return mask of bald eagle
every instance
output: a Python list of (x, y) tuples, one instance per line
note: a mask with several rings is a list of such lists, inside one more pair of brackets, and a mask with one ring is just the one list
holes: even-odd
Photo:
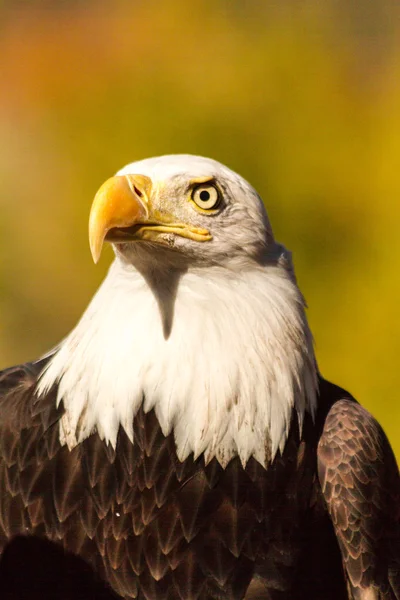
[(379, 424), (350, 394), (325, 380), (318, 371), (303, 299), (295, 279), (290, 253), (276, 241), (261, 199), (249, 182), (214, 160), (186, 155), (171, 155), (131, 163), (106, 182), (95, 196), (89, 219), (89, 241), (95, 263), (99, 259), (104, 240), (112, 243), (116, 257), (105, 279), (74, 330), (43, 359), (0, 372), (0, 598), (68, 598), (212, 600), (400, 600), (400, 478), (393, 452)]

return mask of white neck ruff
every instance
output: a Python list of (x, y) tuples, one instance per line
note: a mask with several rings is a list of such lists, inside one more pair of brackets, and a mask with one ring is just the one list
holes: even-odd
[(203, 453), (207, 462), (215, 456), (224, 468), (231, 458), (238, 455), (243, 464), (252, 456), (265, 466), (272, 460), (278, 449), (282, 452), (286, 442), (294, 408), (301, 428), (305, 412), (315, 413), (317, 381), (312, 339), (305, 316), (302, 296), (287, 269), (279, 265), (259, 267), (238, 274), (216, 266), (182, 274), (177, 288), (172, 325), (169, 336), (164, 336), (159, 303), (146, 280), (132, 267), (128, 268), (116, 260), (77, 326), (61, 344), (49, 362), (38, 384), (37, 395), (46, 394), (53, 385), (58, 385), (57, 403), (63, 402), (65, 409), (60, 425), (60, 441), (71, 449), (96, 430), (101, 438), (115, 446), (119, 427), (123, 427), (133, 442), (133, 419), (143, 402), (145, 412), (154, 409), (164, 435), (174, 432), (178, 458), (183, 461), (191, 452), (196, 457)]

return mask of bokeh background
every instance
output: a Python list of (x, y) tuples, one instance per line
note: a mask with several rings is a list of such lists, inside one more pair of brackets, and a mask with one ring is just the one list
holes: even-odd
[(97, 267), (92, 264), (87, 241), (87, 215), (96, 188), (119, 167), (133, 160), (164, 153), (185, 152), (208, 155), (228, 164), (249, 179), (263, 196), (278, 239), (293, 251), (299, 283), (309, 303), (309, 314), (322, 373), (351, 391), (379, 418), (400, 458), (400, 405), (398, 376), (400, 348), (400, 164), (400, 4), (395, 0), (273, 0), (219, 0), (7, 1), (0, 2), (0, 368), (36, 357), (57, 343), (74, 325), (105, 274), (113, 254), (108, 249)]

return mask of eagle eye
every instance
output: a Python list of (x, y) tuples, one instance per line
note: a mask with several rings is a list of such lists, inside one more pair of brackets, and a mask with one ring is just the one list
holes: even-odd
[(209, 184), (201, 184), (194, 188), (192, 192), (191, 198), (200, 209), (207, 210), (216, 209), (219, 205), (221, 200), (220, 193), (218, 189), (215, 185)]

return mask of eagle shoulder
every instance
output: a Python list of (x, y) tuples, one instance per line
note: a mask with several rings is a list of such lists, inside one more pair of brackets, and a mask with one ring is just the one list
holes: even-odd
[(57, 410), (54, 393), (50, 392), (46, 398), (39, 400), (35, 394), (38, 378), (50, 358), (46, 358), (40, 360), (11, 367), (0, 372), (0, 433), (9, 427), (16, 435), (25, 428), (31, 428), (40, 423), (45, 429), (59, 419), (63, 409)]
[(337, 398), (331, 405), (326, 416), (318, 446), (318, 474), (323, 496), (339, 543), (351, 597), (360, 600), (400, 600), (400, 479), (395, 457), (383, 429), (367, 410), (360, 405), (349, 394), (332, 385), (330, 393), (334, 392)]
[[(59, 420), (63, 410), (62, 407), (57, 408), (55, 400), (55, 391), (50, 391), (48, 395), (39, 399), (35, 393), (38, 378), (46, 363), (46, 359), (13, 367), (0, 372), (0, 483), (2, 491), (0, 499), (0, 550), (14, 535), (29, 534), (44, 534), (46, 529), (44, 514), (45, 500), (51, 498), (55, 516), (58, 508), (57, 498), (65, 491), (66, 483), (55, 488), (53, 484), (55, 479), (63, 481), (60, 471), (62, 466), (58, 457), (61, 446), (59, 442)], [(58, 518), (53, 518), (54, 524), (58, 525)]]

